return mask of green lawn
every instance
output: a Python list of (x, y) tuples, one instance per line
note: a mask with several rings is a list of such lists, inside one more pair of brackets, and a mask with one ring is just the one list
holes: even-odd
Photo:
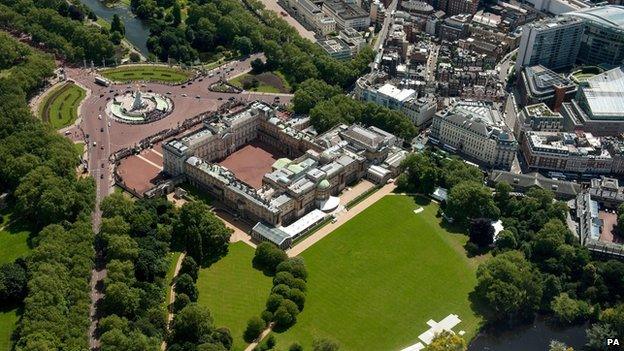
[(272, 280), (259, 271), (253, 268), (251, 263), (254, 253), (254, 249), (241, 242), (230, 244), (228, 255), (208, 268), (201, 269), (197, 285), (199, 292), (199, 298), (198, 303), (209, 308), (214, 319), (217, 327), (225, 326), (231, 330), (234, 341), (233, 350), (238, 351), (243, 350), (246, 344), (242, 338), (243, 331), (249, 318), (260, 315), (263, 310), (272, 285)]
[(167, 306), (169, 302), (171, 290), (170, 288), (173, 282), (174, 275), (177, 262), (182, 252), (170, 252), (167, 256), (167, 261), (169, 265), (168, 268), (165, 279), (167, 286), (165, 304)]
[(4, 310), (0, 311), (0, 351), (11, 351), (11, 336), (17, 325), (19, 317), (19, 308), (8, 310)]
[(78, 107), (80, 103), (86, 96), (86, 92), (78, 86), (72, 83), (68, 82), (50, 92), (42, 104), (40, 111), (40, 115), (43, 121), (50, 123), (55, 129), (59, 129), (71, 125), (76, 119), (78, 115)]
[[(418, 336), (429, 328), (426, 323), (430, 318), (439, 321), (451, 313), (457, 314), (462, 321), (454, 330), (465, 330), (467, 341), (476, 335), (480, 322), (471, 309), (468, 297), (476, 283), (474, 262), (466, 257), (462, 247), (467, 236), (450, 233), (440, 227), (440, 219), (435, 216), (439, 205), (420, 199), (418, 205), (412, 197), (391, 195), (385, 197), (317, 243), (302, 254), (309, 272), (306, 304), (295, 326), (285, 332), (276, 334), (279, 348), (286, 348), (294, 342), (300, 342), (305, 349), (310, 349), (313, 338), (324, 337), (339, 341), (342, 351), (355, 350), (398, 350), (418, 342)], [(416, 214), (412, 211), (422, 206), (426, 207), (423, 212)]]
[(12, 262), (17, 258), (23, 256), (28, 253), (30, 249), (28, 243), (28, 239), (31, 233), (25, 224), (19, 221), (9, 222), (3, 216), (3, 224), (0, 225), (0, 265)]
[(117, 82), (127, 82), (140, 80), (143, 81), (152, 81), (172, 83), (181, 83), (191, 78), (192, 72), (183, 70), (176, 68), (163, 66), (149, 65), (129, 65), (109, 69), (101, 70), (100, 73), (104, 77)]
[(292, 89), (281, 72), (265, 72), (257, 75), (248, 73), (239, 76), (229, 81), (230, 84), (240, 88), (245, 88), (244, 82), (255, 78), (259, 83), (256, 87), (245, 89), (249, 91), (272, 93), (289, 93)]

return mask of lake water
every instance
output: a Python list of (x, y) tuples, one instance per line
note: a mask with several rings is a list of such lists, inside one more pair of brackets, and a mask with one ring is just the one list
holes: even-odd
[(537, 319), (532, 325), (521, 327), (494, 335), (493, 333), (487, 332), (480, 335), (470, 344), (468, 351), (547, 351), (551, 340), (557, 340), (565, 343), (576, 350), (581, 350), (587, 341), (585, 330), (588, 325), (582, 325), (565, 328), (561, 328), (553, 326), (541, 319)]
[(116, 13), (121, 19), (125, 26), (125, 31), (126, 39), (137, 48), (137, 50), (145, 56), (147, 56), (149, 52), (146, 43), (150, 33), (149, 29), (140, 19), (136, 18), (128, 8), (120, 6), (112, 7), (107, 7), (99, 0), (81, 0), (79, 1), (88, 7), (98, 16), (110, 22)]

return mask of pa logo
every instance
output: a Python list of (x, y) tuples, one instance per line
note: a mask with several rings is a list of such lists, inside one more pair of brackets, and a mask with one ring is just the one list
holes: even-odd
[(606, 341), (607, 346), (620, 346), (620, 343), (618, 338), (607, 338)]

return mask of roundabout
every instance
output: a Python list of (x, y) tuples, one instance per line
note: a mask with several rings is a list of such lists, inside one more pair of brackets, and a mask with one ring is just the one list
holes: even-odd
[(149, 123), (163, 118), (170, 114), (173, 110), (173, 103), (171, 99), (162, 95), (154, 93), (144, 93), (137, 89), (133, 92), (127, 92), (121, 95), (116, 96), (107, 103), (106, 110), (109, 116), (122, 123), (137, 124)]

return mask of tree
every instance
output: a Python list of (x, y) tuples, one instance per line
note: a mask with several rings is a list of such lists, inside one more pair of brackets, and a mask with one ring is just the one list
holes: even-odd
[(264, 62), (259, 58), (255, 58), (257, 59), (252, 60), (250, 64), (253, 73), (255, 74), (259, 74), (263, 72), (264, 72), (265, 66)]
[(341, 93), (341, 89), (335, 86), (330, 85), (321, 80), (310, 78), (301, 83), (295, 92), (292, 102), (295, 113), (304, 114), (308, 113), (316, 104), (322, 101), (330, 99), (332, 97)]
[(110, 31), (113, 32), (117, 32), (123, 36), (125, 33), (125, 27), (120, 18), (117, 14), (114, 14), (111, 23)]
[(477, 285), (475, 289), (475, 297), (478, 303), (482, 308), (482, 312), (490, 322), (508, 322), (512, 324), (520, 320), (532, 319), (539, 306), (542, 295), (541, 277), (532, 265), (526, 260), (521, 252), (515, 251), (508, 251), (492, 258), (478, 267), (477, 272)]
[(189, 297), (189, 296), (183, 293), (179, 293), (181, 294), (177, 294), (175, 300), (173, 304), (173, 310), (176, 314), (177, 313), (192, 302)]
[(518, 242), (515, 235), (512, 231), (508, 230), (502, 230), (498, 235), (496, 242), (496, 247), (502, 250), (514, 250), (518, 247)]
[(271, 274), (275, 274), (276, 269), (279, 264), (288, 259), (287, 255), (284, 251), (273, 244), (268, 242), (262, 242), (257, 246), (253, 260), (253, 265)]
[(605, 344), (605, 340), (609, 338), (614, 338), (615, 332), (609, 324), (601, 323), (596, 323), (591, 326), (587, 331), (587, 337), (588, 341), (586, 345), (589, 350), (596, 351), (608, 351)]
[(414, 153), (407, 156), (402, 162), (400, 166), (401, 171), (404, 173), (404, 182), (401, 186), (405, 191), (412, 192), (416, 192), (424, 194), (431, 194), (434, 190), (439, 178), (439, 170), (433, 163), (429, 156), (425, 154), (418, 154)]
[(194, 280), (192, 281), (197, 281), (199, 270), (199, 268), (197, 264), (193, 258), (189, 256), (185, 256), (183, 260), (182, 261), (180, 269), (179, 274), (187, 274)]
[(588, 304), (584, 301), (576, 300), (569, 297), (567, 293), (562, 293), (552, 300), (551, 307), (555, 316), (560, 323), (565, 324), (571, 324), (585, 319), (590, 315), (591, 310)]
[(243, 337), (246, 342), (250, 343), (257, 339), (260, 335), (266, 326), (265, 322), (259, 317), (255, 316), (248, 320), (247, 326), (244, 332)]
[(198, 295), (198, 290), (191, 276), (185, 273), (178, 276), (175, 283), (174, 291), (178, 294), (186, 294), (189, 298), (193, 302), (197, 301)]
[(476, 218), (471, 220), (469, 228), (469, 235), (470, 241), (478, 246), (478, 247), (483, 248), (490, 246), (493, 242), (494, 238), (494, 229), (492, 225), (490, 220), (486, 218)]
[(338, 351), (340, 348), (338, 343), (330, 339), (324, 338), (318, 338), (313, 340), (313, 351)]
[(288, 351), (303, 351), (303, 347), (298, 343), (294, 343), (289, 346)]
[(511, 197), (510, 194), (514, 189), (506, 182), (503, 181), (496, 184), (494, 194), (494, 200), (497, 206), (503, 214), (507, 214), (509, 210), (509, 205), (511, 201)]
[(26, 264), (24, 260), (18, 258), (17, 262), (5, 264), (0, 267), (0, 303), (2, 304), (9, 305), (20, 302), (23, 300), (26, 295), (27, 289), (27, 279)]
[(121, 282), (118, 282), (107, 285), (102, 305), (104, 310), (109, 314), (117, 314), (124, 317), (133, 318), (136, 314), (139, 307), (140, 299), (140, 293), (139, 289), (129, 287), (129, 286)]
[(242, 36), (238, 36), (234, 38), (233, 46), (243, 55), (248, 55), (253, 52), (253, 45), (251, 41), (248, 37)]
[(617, 221), (618, 228), (620, 232), (620, 233), (624, 233), (624, 203), (622, 204), (620, 204), (617, 211), (618, 216)]
[(467, 181), (459, 183), (450, 190), (447, 201), (446, 214), (461, 224), (467, 224), (470, 219), (481, 217), (493, 220), (497, 219), (500, 213), (493, 200), (492, 195), (490, 190), (482, 184)]
[(171, 332), (169, 338), (170, 343), (175, 344), (183, 344), (186, 342), (198, 344), (202, 341), (207, 340), (213, 333), (214, 329), (213, 324), (213, 320), (208, 310), (200, 306), (195, 303), (191, 303), (182, 309), (174, 318), (171, 325)]
[(432, 340), (430, 344), (425, 347), (424, 351), (463, 351), (467, 350), (466, 341), (460, 336), (452, 332), (445, 330), (436, 335)]
[(174, 226), (174, 230), (182, 239), (187, 250), (188, 255), (194, 258), (197, 263), (206, 264), (213, 261), (226, 254), (228, 249), (229, 240), (232, 230), (226, 227), (220, 219), (216, 218), (205, 203), (198, 201), (186, 203), (180, 210), (179, 219)]
[(178, 26), (179, 26), (182, 21), (182, 15), (180, 6), (178, 2), (179, 1), (175, 1), (172, 8), (171, 12), (173, 19), (172, 25), (177, 27)]
[(135, 240), (128, 236), (124, 235), (113, 235), (108, 238), (108, 241), (106, 251), (106, 256), (109, 261), (115, 259), (122, 261), (126, 260), (131, 261), (135, 260), (139, 254), (139, 250), (138, 245)]
[(549, 350), (547, 351), (574, 351), (572, 347), (568, 347), (565, 343), (554, 340), (552, 340), (549, 345)]
[(102, 212), (102, 216), (106, 218), (111, 218), (116, 216), (120, 216), (122, 218), (128, 218), (130, 214), (134, 208), (134, 202), (125, 196), (121, 193), (117, 192), (113, 192), (112, 194), (107, 196), (100, 204), (100, 208)]
[(299, 278), (307, 281), (307, 276), (308, 274), (304, 263), (302, 258), (298, 257), (290, 258), (278, 264), (276, 268), (276, 272), (282, 272), (282, 271), (291, 273), (295, 278)]

